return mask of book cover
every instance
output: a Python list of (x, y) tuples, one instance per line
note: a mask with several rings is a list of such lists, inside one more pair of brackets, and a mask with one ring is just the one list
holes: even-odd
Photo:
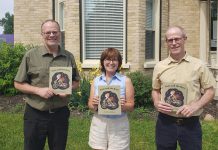
[(165, 83), (162, 85), (161, 92), (161, 100), (167, 103), (168, 103), (174, 107), (174, 111), (176, 111), (182, 106), (186, 104), (187, 104), (187, 88), (185, 84), (171, 83)]
[(120, 93), (120, 86), (116, 85), (112, 86), (100, 86), (98, 87), (99, 101), (98, 110), (98, 114), (103, 115), (119, 115), (121, 114), (121, 110)]
[(54, 93), (59, 94), (71, 94), (72, 92), (72, 67), (50, 67), (49, 76), (49, 88), (53, 89), (54, 91)]

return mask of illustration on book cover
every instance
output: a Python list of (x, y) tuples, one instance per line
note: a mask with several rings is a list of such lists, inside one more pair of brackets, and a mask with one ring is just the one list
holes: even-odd
[(180, 107), (184, 105), (185, 104), (186, 104), (187, 89), (185, 85), (183, 84), (172, 83), (174, 84), (167, 83), (169, 84), (163, 84), (161, 95), (162, 95), (162, 99), (167, 103), (173, 106), (174, 106), (175, 109)]
[(98, 113), (101, 114), (111, 114), (116, 115), (121, 114), (120, 97), (120, 86), (99, 86), (99, 99), (100, 97), (98, 108)]
[(50, 67), (50, 76), (49, 87), (53, 89), (57, 94), (60, 93), (71, 94), (72, 80), (71, 81), (72, 75), (72, 68), (70, 67)]

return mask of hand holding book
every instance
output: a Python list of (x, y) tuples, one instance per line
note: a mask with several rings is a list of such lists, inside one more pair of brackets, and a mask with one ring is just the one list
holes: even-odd
[(95, 96), (92, 101), (93, 107), (94, 110), (97, 111), (99, 102), (99, 97), (97, 96)]
[(123, 111), (121, 112), (126, 111), (125, 105), (127, 101), (126, 101), (125, 97), (120, 97), (120, 102), (121, 100), (120, 104), (121, 102), (121, 111)]

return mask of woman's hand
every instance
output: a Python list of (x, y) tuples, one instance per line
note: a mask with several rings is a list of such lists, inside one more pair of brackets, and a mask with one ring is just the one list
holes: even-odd
[(100, 97), (97, 96), (93, 97), (92, 102), (93, 107), (96, 112), (98, 107), (99, 102), (99, 98)]
[(125, 97), (120, 97), (121, 103), (121, 111), (125, 111), (126, 109), (125, 110), (125, 105), (127, 101), (126, 101)]

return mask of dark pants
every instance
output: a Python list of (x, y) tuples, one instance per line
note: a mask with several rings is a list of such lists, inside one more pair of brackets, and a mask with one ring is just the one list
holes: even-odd
[(176, 150), (177, 146), (177, 141), (180, 146), (182, 150), (201, 150), (202, 148), (202, 134), (201, 125), (198, 117), (193, 117), (184, 119), (182, 118), (180, 119), (173, 117), (160, 113), (159, 113), (157, 122), (156, 127), (156, 142), (157, 150)]
[(40, 111), (33, 108), (27, 104), (26, 107), (24, 117), (24, 150), (43, 150), (45, 145), (46, 139), (47, 137), (48, 139), (49, 150), (65, 150), (67, 140), (68, 130), (68, 122), (70, 113), (68, 108), (67, 107), (67, 106), (57, 109), (53, 109), (54, 113), (49, 113), (49, 111)]

